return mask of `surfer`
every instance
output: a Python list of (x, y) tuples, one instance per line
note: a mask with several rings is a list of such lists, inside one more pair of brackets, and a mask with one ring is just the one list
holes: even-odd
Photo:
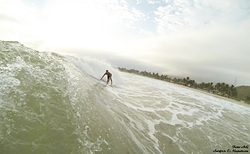
[(106, 71), (100, 80), (102, 80), (102, 79), (106, 74), (107, 76), (107, 85), (110, 80), (111, 82), (111, 86), (112, 84), (112, 75), (107, 69)]

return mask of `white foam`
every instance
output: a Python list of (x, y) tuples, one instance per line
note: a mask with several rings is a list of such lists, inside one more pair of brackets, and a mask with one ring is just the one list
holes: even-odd
[[(223, 116), (222, 112), (223, 113), (225, 109), (232, 111), (238, 110), (244, 113), (247, 113), (247, 109), (235, 103), (229, 102), (227, 100), (219, 99), (215, 97), (201, 93), (185, 87), (176, 85), (169, 83), (140, 76), (124, 73), (125, 79), (125, 84), (130, 86), (124, 86), (120, 89), (114, 92), (117, 96), (121, 96), (127, 98), (131, 98), (128, 100), (134, 100), (131, 102), (124, 100), (120, 102), (122, 102), (131, 109), (138, 110), (145, 112), (149, 112), (156, 115), (162, 119), (162, 122), (170, 124), (175, 125), (179, 124), (185, 127), (190, 128), (201, 125), (209, 121), (219, 119)], [(164, 111), (168, 112), (172, 114), (170, 120), (168, 120), (156, 113), (158, 111)], [(184, 116), (184, 119), (179, 119), (178, 115)], [(118, 94), (121, 93), (122, 95)], [(161, 104), (158, 103), (161, 102)]]
[[(79, 69), (85, 73), (86, 73), (98, 80), (102, 77), (106, 70), (109, 70), (112, 74), (113, 83), (116, 85), (120, 85), (123, 84), (123, 77), (121, 76), (119, 71), (111, 66), (112, 65), (105, 60), (98, 59), (87, 57), (77, 58), (69, 56), (65, 56), (65, 58), (71, 62)], [(106, 81), (106, 77), (102, 79)]]
[(155, 129), (155, 125), (157, 125), (162, 121), (156, 120), (153, 121), (149, 120), (143, 120), (147, 123), (149, 131), (148, 134), (150, 137), (154, 142), (154, 146), (156, 150), (160, 153), (162, 153), (160, 149), (159, 150), (159, 145), (158, 141), (159, 142), (157, 138), (155, 136), (156, 131)]

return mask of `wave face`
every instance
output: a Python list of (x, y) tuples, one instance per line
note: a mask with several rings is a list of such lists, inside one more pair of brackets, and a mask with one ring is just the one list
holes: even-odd
[[(37, 153), (70, 154), (117, 153), (121, 154), (136, 153), (156, 154), (175, 153), (211, 153), (215, 150), (233, 149), (232, 145), (241, 146), (250, 144), (250, 107), (202, 93), (187, 88), (156, 80), (120, 72), (113, 68), (108, 62), (87, 57), (78, 58), (47, 52), (39, 52), (28, 48), (17, 42), (0, 41), (0, 151), (5, 154), (20, 153)], [(107, 68), (112, 72), (115, 86), (111, 87), (98, 80)]]

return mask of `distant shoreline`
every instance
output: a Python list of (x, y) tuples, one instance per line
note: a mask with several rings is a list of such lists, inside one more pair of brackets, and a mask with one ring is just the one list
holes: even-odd
[(239, 93), (235, 86), (233, 85), (229, 86), (228, 84), (221, 82), (223, 83), (216, 83), (216, 85), (215, 85), (211, 82), (206, 83), (202, 82), (203, 83), (196, 83), (195, 80), (191, 80), (189, 77), (181, 79), (177, 78), (172, 79), (166, 75), (160, 75), (157, 73), (153, 73), (145, 71), (140, 71), (133, 69), (119, 68), (118, 66), (119, 71), (137, 75), (147, 77), (153, 79), (160, 80), (166, 82), (172, 83), (178, 85), (191, 89), (199, 91), (202, 93), (210, 95), (219, 98), (239, 103), (240, 104), (245, 104), (250, 105), (250, 101), (249, 103), (248, 101), (250, 97), (249, 90), (250, 86), (247, 90), (242, 89)]
[(246, 106), (250, 107), (249, 106), (249, 104), (247, 104), (247, 103), (236, 100), (235, 99), (226, 97), (211, 93), (201, 89), (197, 89), (184, 86), (182, 86), (191, 90), (192, 90), (202, 93), (208, 95), (218, 98), (226, 100), (232, 102)]
[(198, 89), (192, 88), (186, 87), (193, 90), (198, 91), (202, 93), (206, 94), (220, 98), (227, 99), (225, 100), (230, 100), (240, 102), (234, 99), (222, 96), (215, 94), (209, 92), (201, 89)]

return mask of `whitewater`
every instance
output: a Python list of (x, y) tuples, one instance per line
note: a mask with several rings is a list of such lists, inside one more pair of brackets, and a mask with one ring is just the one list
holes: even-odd
[[(250, 106), (235, 101), (211, 95), (186, 87), (162, 81), (136, 75), (120, 72), (107, 61), (88, 57), (73, 57), (51, 52), (39, 52), (29, 48), (17, 42), (5, 41), (0, 41), (0, 154), (7, 154), (124, 154), (180, 154), (184, 153), (191, 154), (228, 153), (249, 153), (250, 137)], [(107, 68), (113, 75), (114, 87), (107, 85), (100, 79)]]

